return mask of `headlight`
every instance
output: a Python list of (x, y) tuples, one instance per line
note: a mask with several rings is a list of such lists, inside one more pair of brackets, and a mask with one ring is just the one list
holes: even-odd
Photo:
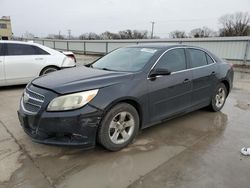
[(93, 90), (82, 92), (66, 95), (58, 97), (54, 99), (50, 102), (48, 106), (47, 111), (63, 111), (75, 109), (80, 108), (91, 101), (97, 94), (98, 93), (98, 89), (94, 89), (96, 90)]

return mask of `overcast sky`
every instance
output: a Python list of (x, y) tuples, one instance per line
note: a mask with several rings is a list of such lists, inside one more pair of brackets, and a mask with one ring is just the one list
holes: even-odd
[(188, 33), (191, 29), (199, 27), (207, 26), (215, 30), (219, 29), (218, 18), (222, 15), (239, 11), (250, 12), (250, 0), (0, 0), (0, 16), (11, 16), (13, 32), (15, 36), (20, 36), (27, 31), (39, 37), (44, 37), (51, 33), (58, 34), (60, 29), (61, 34), (67, 35), (67, 30), (70, 29), (73, 36), (77, 36), (86, 32), (94, 32), (99, 33), (106, 31), (116, 32), (120, 30), (130, 29), (147, 30), (151, 30), (151, 21), (155, 21), (155, 35), (163, 37), (168, 37), (169, 33), (174, 30), (184, 30)]

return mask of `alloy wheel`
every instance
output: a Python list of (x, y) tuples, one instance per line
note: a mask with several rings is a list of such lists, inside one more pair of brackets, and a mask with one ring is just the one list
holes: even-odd
[(215, 96), (215, 104), (217, 108), (221, 108), (223, 105), (225, 101), (226, 95), (226, 94), (225, 90), (221, 87), (220, 87), (217, 92)]
[(129, 140), (131, 137), (134, 131), (135, 127), (135, 120), (133, 116), (128, 112), (124, 111), (115, 115), (112, 120), (109, 126), (109, 137), (111, 141), (115, 144), (122, 144)]

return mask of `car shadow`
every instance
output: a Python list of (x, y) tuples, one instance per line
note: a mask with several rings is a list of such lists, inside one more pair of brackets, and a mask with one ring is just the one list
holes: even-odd
[(8, 86), (0, 86), (0, 91), (14, 90), (19, 89), (24, 89), (26, 86), (26, 84), (22, 84), (24, 85), (20, 85)]

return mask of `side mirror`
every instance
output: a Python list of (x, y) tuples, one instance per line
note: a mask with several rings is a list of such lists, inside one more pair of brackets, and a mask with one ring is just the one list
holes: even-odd
[(151, 71), (149, 75), (151, 78), (155, 78), (156, 76), (165, 75), (170, 75), (171, 73), (172, 72), (167, 69), (161, 68), (157, 68), (152, 70)]

